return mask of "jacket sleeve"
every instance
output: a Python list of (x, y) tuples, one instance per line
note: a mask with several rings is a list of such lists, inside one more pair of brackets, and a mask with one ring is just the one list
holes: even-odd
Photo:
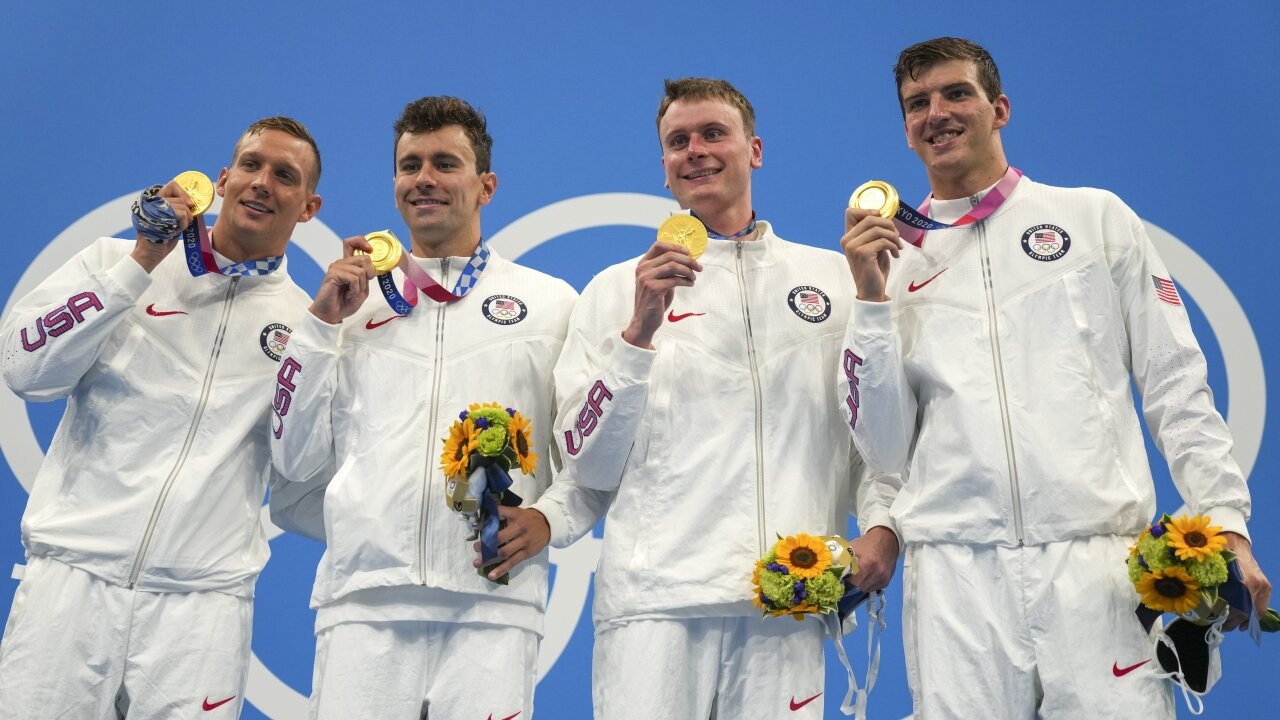
[(610, 281), (615, 275), (600, 275), (588, 286), (571, 317), (565, 345), (555, 369), (556, 395), (560, 398), (555, 426), (557, 444), (566, 467), (580, 486), (601, 490), (617, 489), (647, 405), (650, 375), (656, 355), (655, 351), (632, 346), (620, 337), (626, 320), (618, 320), (621, 311), (610, 312), (610, 307), (621, 307), (620, 297), (605, 297), (617, 289)]
[(1207, 364), (1190, 326), (1189, 318), (1169, 275), (1136, 213), (1111, 195), (1106, 217), (1111, 274), (1119, 295), (1128, 336), (1132, 373), (1142, 401), (1144, 417), (1158, 448), (1167, 461), (1174, 484), (1192, 513), (1209, 514), (1216, 525), (1248, 537), (1245, 525), (1251, 513), (1251, 500), (1245, 479), (1231, 454), (1232, 441), (1228, 428), (1216, 408), (1207, 381)]
[(574, 481), (567, 472), (560, 472), (547, 490), (531, 507), (538, 510), (547, 520), (550, 531), (550, 546), (557, 548), (567, 547), (589, 533), (598, 521), (604, 516), (616, 493), (584, 487)]
[(324, 542), (326, 538), (324, 519), (324, 505), (325, 493), (333, 473), (332, 469), (314, 474), (310, 480), (303, 482), (293, 482), (280, 475), (273, 466), (270, 473), (269, 509), (272, 522), (283, 530)]
[(915, 433), (917, 402), (904, 370), (901, 339), (893, 317), (894, 303), (854, 301), (836, 374), (837, 397), (856, 446), (871, 473), (899, 474), (906, 468)]
[[(277, 473), (287, 480), (301, 483), (326, 482), (332, 475), (336, 466), (331, 407), (337, 382), (337, 365), (341, 325), (329, 325), (307, 311), (299, 324), (299, 330), (290, 338), (285, 356), (281, 360), (272, 401), (272, 427), (270, 440), (273, 465)], [(283, 505), (278, 509), (273, 501), (272, 512), (289, 512)]]
[(98, 358), (104, 346), (135, 306), (139, 297), (152, 284), (149, 274), (123, 250), (128, 241), (103, 237), (75, 256), (12, 307), (0, 333), (3, 338), (3, 373), (7, 384), (18, 395), (28, 401), (50, 401), (69, 394)]

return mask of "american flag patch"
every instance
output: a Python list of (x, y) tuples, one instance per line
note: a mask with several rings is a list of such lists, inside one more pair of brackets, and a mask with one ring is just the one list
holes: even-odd
[(509, 300), (503, 299), (498, 299), (493, 302), (493, 307), (502, 310), (515, 310), (517, 307), (515, 303)]
[(801, 302), (813, 304), (819, 303), (821, 299), (816, 293), (808, 292), (802, 292), (797, 296)]
[(1166, 303), (1179, 306), (1182, 305), (1180, 297), (1174, 284), (1170, 279), (1158, 277), (1159, 276), (1151, 276), (1158, 299)]

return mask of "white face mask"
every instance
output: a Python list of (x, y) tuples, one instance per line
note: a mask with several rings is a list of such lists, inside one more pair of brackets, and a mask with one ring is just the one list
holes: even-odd
[(1204, 708), (1203, 698), (1221, 677), (1221, 665), (1220, 646), (1223, 639), (1221, 628), (1226, 619), (1226, 612), (1209, 624), (1199, 624), (1180, 617), (1171, 621), (1167, 627), (1157, 626), (1152, 633), (1154, 654), (1161, 669), (1155, 671), (1158, 677), (1167, 677), (1181, 689), (1188, 709), (1193, 715), (1200, 715)]

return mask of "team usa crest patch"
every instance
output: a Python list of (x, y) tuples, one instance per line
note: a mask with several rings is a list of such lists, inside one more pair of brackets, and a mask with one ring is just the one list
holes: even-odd
[(818, 323), (825, 321), (830, 315), (831, 307), (829, 297), (821, 290), (812, 286), (798, 286), (790, 291), (788, 298), (788, 304), (796, 315), (807, 322)]
[(1050, 224), (1039, 224), (1028, 229), (1022, 235), (1021, 244), (1024, 251), (1032, 259), (1045, 262), (1057, 260), (1066, 254), (1070, 248), (1071, 240), (1068, 234), (1060, 227)]
[(482, 304), (482, 312), (485, 318), (496, 324), (503, 325), (512, 325), (520, 322), (527, 316), (528, 312), (526, 305), (519, 299), (510, 295), (500, 294), (488, 297)]
[(260, 347), (267, 356), (277, 362), (281, 360), (291, 334), (291, 329), (286, 325), (279, 323), (272, 323), (263, 328), (260, 334)]

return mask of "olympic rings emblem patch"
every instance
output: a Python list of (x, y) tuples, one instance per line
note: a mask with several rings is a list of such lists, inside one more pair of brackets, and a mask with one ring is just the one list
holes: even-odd
[(1069, 235), (1060, 227), (1050, 224), (1039, 224), (1028, 229), (1022, 235), (1021, 244), (1025, 253), (1032, 259), (1045, 262), (1057, 260), (1066, 254), (1070, 248), (1071, 242)]
[(796, 315), (807, 322), (816, 323), (823, 322), (830, 316), (831, 304), (828, 296), (821, 290), (812, 286), (798, 286), (790, 291), (788, 298), (788, 304)]

